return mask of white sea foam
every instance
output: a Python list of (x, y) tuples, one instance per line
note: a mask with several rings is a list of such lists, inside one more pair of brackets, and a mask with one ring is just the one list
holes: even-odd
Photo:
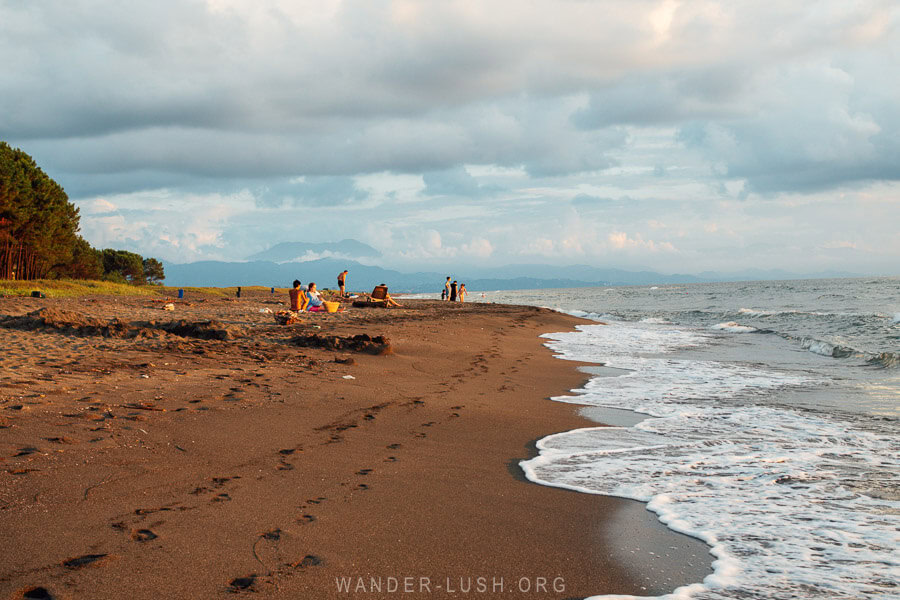
[(865, 495), (859, 482), (878, 477), (888, 487), (899, 484), (896, 438), (854, 429), (850, 424), (765, 404), (759, 401), (780, 387), (817, 383), (803, 375), (712, 361), (695, 361), (647, 356), (705, 342), (707, 334), (646, 324), (618, 323), (583, 327), (577, 332), (550, 335), (548, 344), (561, 358), (598, 362), (633, 370), (625, 376), (596, 378), (574, 395), (554, 399), (565, 402), (628, 409), (654, 415), (633, 428), (587, 428), (548, 436), (537, 443), (540, 455), (521, 464), (528, 478), (535, 482), (592, 493), (641, 499), (672, 529), (698, 537), (711, 545), (715, 572), (701, 584), (679, 588), (665, 598), (874, 598), (897, 597), (896, 579), (900, 562), (893, 550), (900, 545), (900, 502)]
[(900, 323), (900, 312), (896, 313), (894, 313), (892, 322), (896, 324), (899, 323)]
[(644, 323), (661, 324), (671, 324), (671, 321), (663, 318), (657, 317), (646, 317), (648, 318), (641, 319), (640, 322)]
[(758, 329), (750, 326), (744, 326), (732, 321), (733, 322), (720, 323), (711, 327), (712, 329), (726, 331), (736, 333), (749, 333), (758, 331)]

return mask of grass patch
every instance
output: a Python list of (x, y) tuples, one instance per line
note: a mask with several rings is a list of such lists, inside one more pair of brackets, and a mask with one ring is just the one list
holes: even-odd
[(104, 281), (82, 280), (33, 280), (21, 281), (1, 280), (0, 285), (0, 296), (30, 296), (33, 291), (40, 291), (48, 297), (74, 297), (90, 295), (147, 296), (155, 296), (166, 293), (160, 287), (150, 285), (138, 286)]
[[(22, 281), (0, 280), (0, 296), (11, 296), (26, 297), (31, 295), (32, 291), (39, 291), (52, 298), (88, 296), (93, 295), (142, 296), (159, 296), (177, 298), (179, 289), (184, 290), (185, 298), (210, 297), (223, 297), (232, 298), (236, 297), (237, 287), (179, 287), (152, 285), (139, 286), (105, 281), (83, 280), (34, 280)], [(275, 288), (275, 294), (272, 296), (270, 287), (258, 286), (242, 286), (242, 296), (259, 298), (265, 296), (281, 298), (287, 294), (289, 288)]]
[[(186, 297), (200, 295), (220, 297), (236, 298), (237, 286), (227, 287), (174, 287), (164, 286), (159, 288), (161, 293), (168, 296), (176, 297), (179, 289), (183, 289)], [(271, 295), (271, 288), (262, 286), (241, 286), (242, 294), (243, 297), (258, 297), (261, 295)], [(275, 295), (282, 295), (287, 294), (288, 288), (275, 288)]]

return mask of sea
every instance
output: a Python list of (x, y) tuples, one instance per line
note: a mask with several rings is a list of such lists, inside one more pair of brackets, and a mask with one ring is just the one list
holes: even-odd
[(710, 546), (714, 571), (704, 581), (674, 589), (664, 599), (825, 599), (900, 598), (900, 301), (900, 277), (850, 279), (768, 281), (469, 293), (477, 301), (544, 306), (594, 321), (573, 331), (545, 334), (546, 344), (560, 359), (585, 362), (591, 378), (585, 386), (552, 400), (579, 405), (584, 415), (607, 425), (554, 433), (538, 441), (539, 456), (520, 464), (530, 480), (544, 485), (641, 500), (671, 529), (703, 540)]

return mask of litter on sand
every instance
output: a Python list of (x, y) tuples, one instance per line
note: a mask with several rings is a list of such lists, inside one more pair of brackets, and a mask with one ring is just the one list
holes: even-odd
[(344, 379), (352, 380), (356, 378), (355, 377), (351, 375), (344, 375), (343, 378)]

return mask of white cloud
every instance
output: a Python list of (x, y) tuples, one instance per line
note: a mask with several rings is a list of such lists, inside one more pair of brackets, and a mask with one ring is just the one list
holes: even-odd
[(632, 250), (636, 249), (643, 250), (647, 250), (651, 252), (662, 251), (674, 251), (675, 247), (669, 242), (656, 242), (652, 240), (644, 240), (640, 232), (631, 238), (626, 232), (615, 231), (608, 234), (608, 243), (611, 248), (617, 250)]
[(479, 258), (488, 258), (493, 254), (494, 248), (489, 240), (482, 238), (476, 238), (465, 244), (461, 248), (462, 252), (469, 255)]

